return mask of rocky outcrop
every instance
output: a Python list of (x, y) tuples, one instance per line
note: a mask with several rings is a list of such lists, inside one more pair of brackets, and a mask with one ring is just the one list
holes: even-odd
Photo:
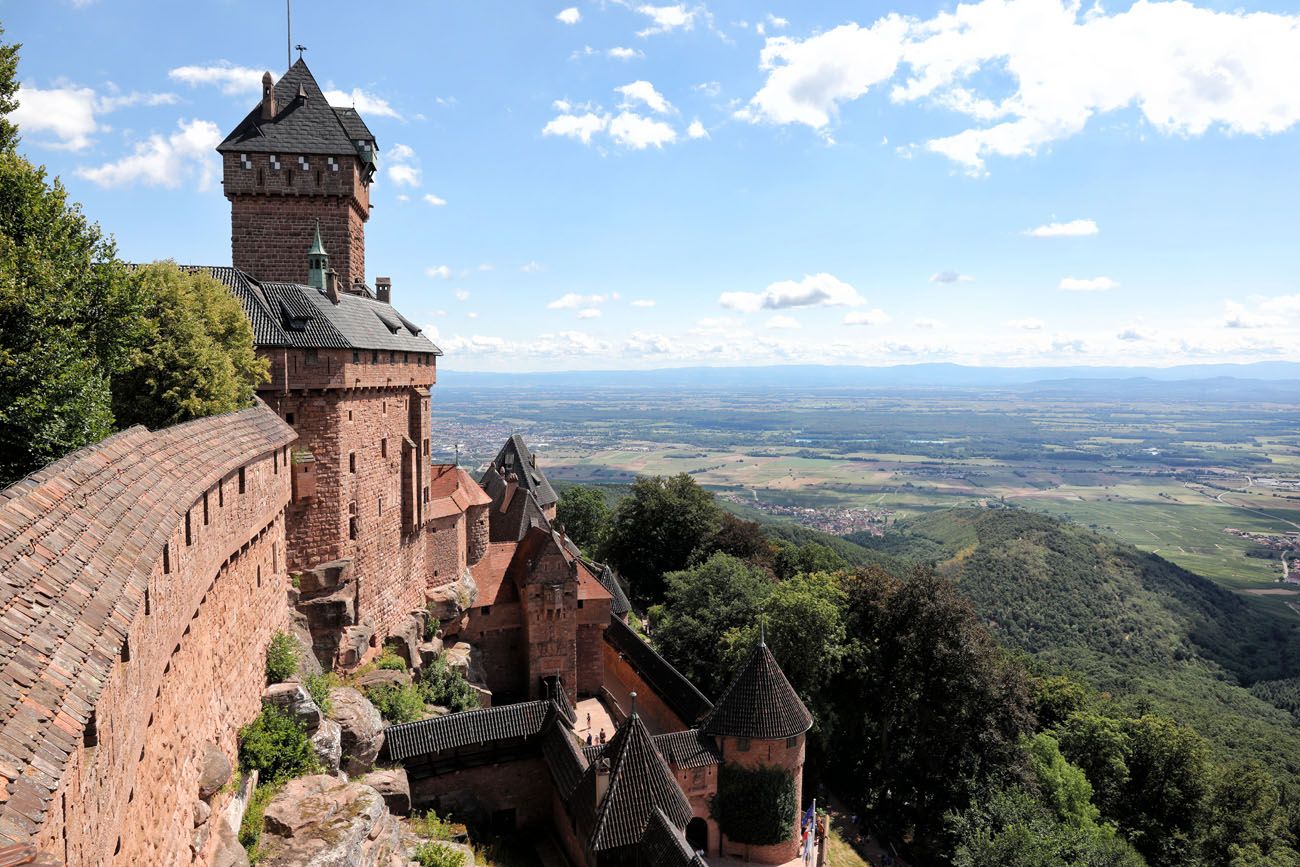
[(408, 668), (421, 668), (422, 658), (418, 647), (423, 640), (426, 626), (429, 620), (429, 612), (421, 610), (411, 613), (390, 630), (384, 641), (384, 646), (394, 652), (406, 662)]
[(412, 681), (411, 677), (404, 671), (400, 671), (381, 669), (376, 669), (359, 676), (356, 682), (363, 691), (382, 685), (390, 685), (400, 687), (410, 685)]
[(474, 605), (478, 593), (477, 584), (467, 569), (458, 580), (427, 590), (425, 594), (429, 615), (440, 622), (454, 621), (461, 617), (463, 613)]
[(324, 773), (335, 775), (339, 772), (342, 759), (342, 729), (338, 723), (328, 719), (323, 719), (316, 731), (310, 738), (311, 745)]
[(303, 686), (295, 681), (270, 685), (265, 689), (262, 696), (263, 706), (274, 706), (299, 722), (308, 733), (315, 732), (322, 720), (322, 712)]
[(439, 637), (435, 637), (420, 644), (418, 650), (421, 661), (421, 668), (431, 666), (436, 658), (443, 652), (444, 646), (443, 640)]
[(315, 775), (290, 781), (267, 807), (264, 816), (264, 828), (259, 845), (262, 867), (382, 867), (404, 863), (405, 852), (400, 825), (387, 810), (383, 797), (372, 787), (356, 782), (345, 782), (325, 775)]
[(204, 749), (203, 758), (203, 768), (199, 781), (199, 797), (204, 800), (209, 799), (221, 789), (231, 778), (232, 772), (231, 764), (223, 752), (214, 744), (209, 743)]
[(377, 709), (357, 690), (347, 687), (337, 687), (330, 690), (331, 709), (328, 716), (341, 727), (342, 769), (350, 775), (364, 774), (372, 768), (384, 741), (383, 721)]
[(382, 797), (389, 811), (396, 815), (409, 815), (411, 808), (411, 795), (409, 783), (405, 768), (397, 768), (376, 770), (362, 777), (358, 781), (375, 789)]
[(311, 639), (312, 654), (322, 668), (331, 670), (337, 665), (347, 668), (358, 665), (374, 632), (367, 627), (359, 629), (357, 614), (357, 584), (351, 559), (342, 559), (325, 563), (296, 575), (298, 586), (293, 604)]

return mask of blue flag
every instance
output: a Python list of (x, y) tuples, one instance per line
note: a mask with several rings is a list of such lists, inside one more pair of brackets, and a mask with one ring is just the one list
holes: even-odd
[(807, 829), (814, 819), (815, 812), (815, 802), (809, 806), (801, 821), (801, 831)]

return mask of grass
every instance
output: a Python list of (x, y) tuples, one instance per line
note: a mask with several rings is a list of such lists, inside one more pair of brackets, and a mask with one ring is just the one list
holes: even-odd
[(827, 846), (827, 867), (871, 867), (871, 863), (860, 855), (846, 842), (832, 822), (828, 835)]

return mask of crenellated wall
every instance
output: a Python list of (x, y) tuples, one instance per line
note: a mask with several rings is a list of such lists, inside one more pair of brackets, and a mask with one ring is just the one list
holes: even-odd
[(189, 863), (198, 778), (204, 746), (215, 742), (233, 761), (236, 731), (256, 714), (265, 680), (264, 657), (271, 634), (287, 622), (284, 513), (289, 497), (288, 449), (294, 435), (271, 411), (263, 406), (153, 432), (138, 427), (75, 453), (0, 494), (0, 576), (12, 592), (0, 610), (1, 678), (15, 689), (2, 702), (0, 775), (6, 790), (0, 813), (0, 844), (30, 840), (70, 865)]

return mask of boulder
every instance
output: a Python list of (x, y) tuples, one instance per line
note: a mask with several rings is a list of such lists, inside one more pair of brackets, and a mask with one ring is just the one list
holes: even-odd
[(259, 846), (261, 867), (387, 867), (405, 856), (400, 825), (388, 811), (380, 794), (369, 786), (322, 775), (315, 775), (291, 780), (271, 801), (264, 814), (264, 829)]
[(337, 666), (344, 669), (352, 669), (360, 664), (368, 652), (375, 634), (373, 626), (367, 623), (361, 623), (343, 628), (341, 637), (338, 642), (336, 661)]
[(467, 569), (457, 580), (425, 590), (426, 606), (430, 616), (441, 622), (456, 620), (468, 609), (472, 607), (477, 598), (478, 591), (476, 581)]
[(398, 766), (398, 768), (375, 770), (358, 779), (358, 781), (375, 789), (382, 797), (389, 811), (396, 815), (409, 815), (411, 807), (411, 797), (409, 781), (405, 769)]
[(432, 665), (437, 656), (441, 654), (444, 648), (443, 640), (439, 637), (435, 637), (428, 641), (422, 642), (419, 646), (418, 650), (421, 662), (421, 668), (427, 667)]
[(334, 775), (339, 772), (342, 756), (342, 732), (341, 727), (338, 723), (328, 719), (324, 719), (310, 739), (313, 750), (322, 767), (324, 773)]
[(285, 682), (271, 685), (265, 689), (262, 695), (263, 706), (274, 706), (299, 722), (308, 733), (315, 732), (322, 719), (321, 711), (304, 687), (297, 682)]
[(245, 849), (238, 839), (237, 833), (227, 822), (218, 822), (219, 827), (217, 833), (218, 840), (211, 862), (211, 867), (250, 867), (250, 863)]
[(330, 690), (331, 707), (329, 718), (341, 726), (342, 769), (350, 775), (362, 774), (371, 769), (384, 741), (383, 721), (379, 711), (357, 690), (347, 687), (337, 687)]
[(232, 774), (232, 767), (226, 756), (215, 744), (210, 743), (205, 746), (202, 758), (203, 767), (199, 782), (199, 797), (204, 800), (209, 799), (221, 789), (229, 780)]
[(384, 641), (385, 648), (390, 649), (405, 661), (408, 668), (419, 668), (422, 663), (418, 645), (423, 639), (425, 627), (430, 615), (422, 610), (412, 613), (398, 623), (388, 634)]
[(465, 642), (458, 641), (444, 651), (447, 663), (453, 669), (460, 672), (470, 684), (481, 685), (485, 683), (485, 675), (482, 663), (482, 655), (479, 649)]
[(359, 676), (356, 681), (359, 687), (364, 690), (381, 685), (391, 685), (400, 687), (412, 684), (412, 679), (406, 672), (382, 669), (376, 669)]
[(199, 800), (193, 804), (193, 824), (196, 828), (206, 823), (211, 815), (211, 808), (205, 801)]

